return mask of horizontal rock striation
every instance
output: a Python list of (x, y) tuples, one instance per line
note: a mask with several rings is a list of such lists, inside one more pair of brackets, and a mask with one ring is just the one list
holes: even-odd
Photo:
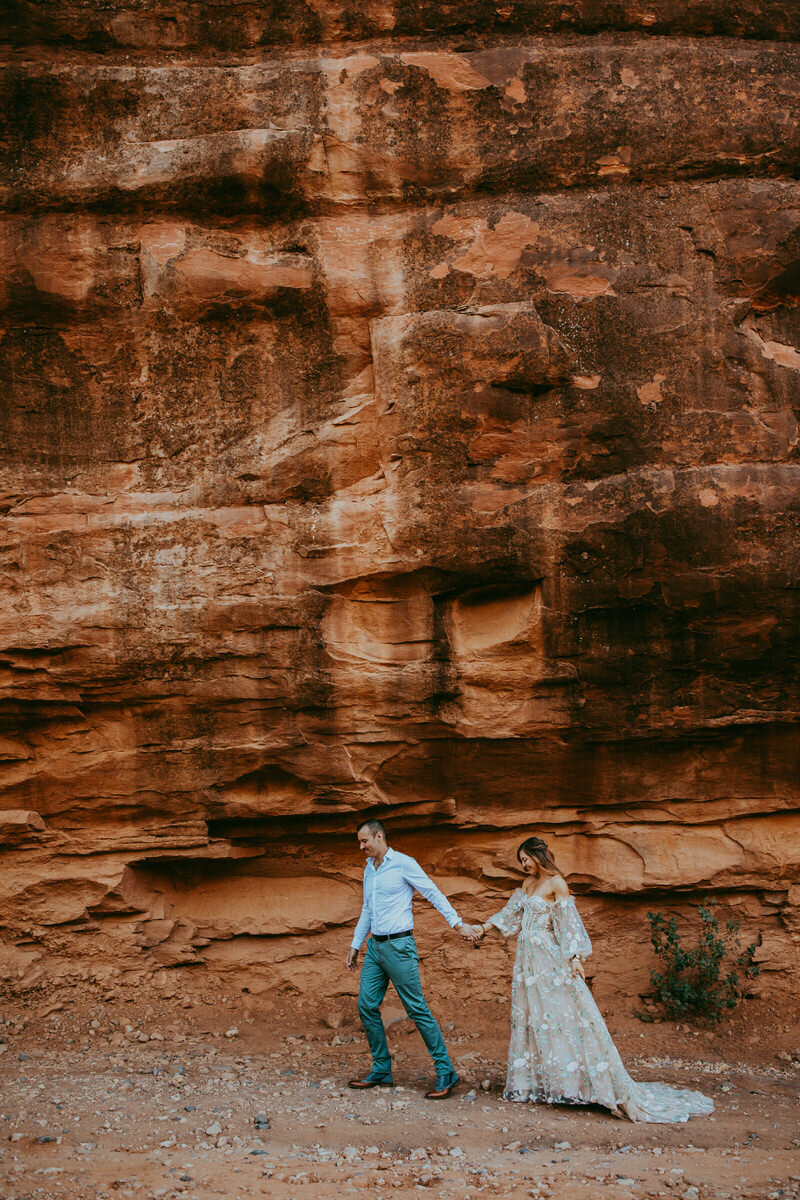
[(650, 35), (689, 34), (699, 37), (718, 35), (785, 40), (796, 39), (800, 33), (800, 15), (793, 0), (739, 0), (734, 7), (726, 0), (660, 0), (656, 5), (594, 0), (509, 0), (500, 7), (482, 0), (384, 0), (380, 3), (352, 0), (331, 4), (323, 0), (291, 0), (278, 3), (267, 0), (189, 0), (178, 7), (159, 0), (123, 0), (112, 5), (94, 0), (64, 0), (55, 8), (43, 0), (14, 0), (3, 35), (10, 46), (67, 45), (103, 52), (125, 49), (153, 54), (193, 48), (204, 53), (253, 50), (264, 47), (370, 40), (390, 45), (395, 38), (441, 39), (449, 37), (485, 40), (517, 34), (595, 33), (621, 30)]
[(279, 216), (441, 201), (475, 193), (536, 192), (626, 180), (630, 183), (736, 175), (797, 175), (800, 147), (796, 118), (800, 48), (794, 44), (665, 38), (638, 40), (598, 36), (575, 40), (544, 39), (459, 53), (428, 49), (295, 59), (279, 58), (244, 64), (186, 63), (112, 65), (69, 55), (56, 64), (9, 63), (2, 96), (13, 121), (4, 154), (0, 207), (9, 211), (73, 208), (129, 210)]
[[(185, 966), (229, 972), (245, 987), (335, 995), (353, 988), (341, 961), (361, 899), (355, 822), (379, 813), (469, 917), (487, 917), (517, 880), (513, 850), (528, 832), (545, 833), (581, 901), (597, 947), (596, 988), (633, 995), (647, 988), (647, 909), (686, 913), (706, 894), (743, 922), (773, 989), (793, 986), (800, 935), (799, 557), (800, 231), (797, 6), (787, 3), (552, 3), (294, 6), (71, 2), (58, 6), (18, 2), (8, 26), (3, 86), (10, 123), (0, 145), (2, 555), (0, 559), (0, 970), (21, 986), (72, 974)], [(420, 912), (421, 941), (442, 994), (462, 988), (464, 954), (435, 917)], [(476, 989), (503, 994), (502, 949), (468, 959)]]

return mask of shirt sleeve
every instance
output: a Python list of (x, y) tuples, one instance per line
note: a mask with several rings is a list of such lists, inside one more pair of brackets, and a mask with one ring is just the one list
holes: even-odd
[(553, 931), (562, 953), (567, 960), (576, 957), (582, 959), (589, 957), (592, 952), (591, 942), (578, 912), (573, 897), (569, 896), (555, 902), (553, 912)]
[(405, 882), (432, 904), (435, 909), (446, 919), (450, 926), (454, 928), (462, 923), (462, 919), (441, 891), (426, 874), (414, 859), (407, 856), (403, 866), (403, 877)]
[(521, 889), (517, 889), (502, 910), (487, 919), (483, 924), (495, 926), (506, 939), (519, 933), (522, 925), (523, 897)]
[(351, 947), (358, 951), (361, 947), (371, 928), (371, 909), (369, 895), (367, 887), (367, 872), (365, 868), (363, 884), (363, 900), (362, 909), (352, 938)]

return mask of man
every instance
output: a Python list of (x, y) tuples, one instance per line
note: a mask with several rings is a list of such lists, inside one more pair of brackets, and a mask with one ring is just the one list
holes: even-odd
[(393, 850), (387, 844), (385, 828), (379, 820), (368, 820), (359, 826), (357, 832), (360, 848), (367, 856), (363, 887), (363, 906), (346, 960), (348, 970), (355, 970), (359, 953), (367, 933), (371, 932), (361, 971), (358, 1007), (373, 1060), (373, 1068), (364, 1079), (350, 1080), (350, 1088), (367, 1088), (392, 1085), (391, 1061), (380, 1010), (389, 982), (393, 984), (408, 1016), (414, 1021), (433, 1059), (436, 1071), (435, 1085), (425, 1096), (435, 1099), (448, 1097), (460, 1079), (452, 1066), (439, 1026), (430, 1011), (422, 993), (416, 946), (413, 935), (412, 899), (415, 890), (427, 899), (467, 941), (477, 941), (476, 928), (464, 924), (447, 899), (411, 857)]

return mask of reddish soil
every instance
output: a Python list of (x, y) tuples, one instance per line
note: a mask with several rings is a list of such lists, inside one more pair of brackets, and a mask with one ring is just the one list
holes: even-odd
[(262, 998), (226, 993), (223, 984), (201, 993), (187, 984), (142, 994), (141, 989), (70, 989), (6, 999), (2, 1005), (4, 1053), (0, 1194), (6, 1200), (102, 1200), (113, 1197), (193, 1198), (266, 1196), (284, 1200), (388, 1190), (396, 1196), (589, 1198), (676, 1197), (680, 1200), (786, 1200), (800, 1196), (800, 1037), (795, 1013), (750, 999), (718, 1029), (698, 1030), (669, 1023), (643, 1024), (627, 1012), (608, 1013), (610, 1027), (634, 1076), (699, 1088), (715, 1098), (715, 1114), (676, 1126), (633, 1125), (599, 1110), (507, 1104), (501, 1098), (507, 1017), (492, 1004), (473, 1003), (439, 1014), (463, 1082), (445, 1102), (426, 1101), (423, 1094), (432, 1074), (417, 1034), (390, 1003), (385, 1008), (395, 1060), (395, 1089), (349, 1092), (345, 1082), (369, 1064), (351, 998), (337, 1012), (315, 1012), (309, 1003), (286, 998), (268, 1008)]

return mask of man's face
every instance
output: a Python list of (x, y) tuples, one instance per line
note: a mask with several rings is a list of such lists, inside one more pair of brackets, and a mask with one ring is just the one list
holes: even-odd
[(366, 857), (374, 857), (382, 849), (384, 842), (383, 836), (380, 832), (372, 833), (368, 827), (364, 826), (358, 830), (358, 836), (360, 848)]

